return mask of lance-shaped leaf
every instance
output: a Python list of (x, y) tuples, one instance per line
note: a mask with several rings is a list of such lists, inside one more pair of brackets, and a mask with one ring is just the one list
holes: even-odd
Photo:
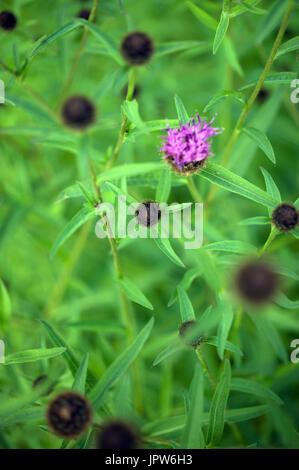
[(271, 143), (265, 133), (258, 129), (253, 127), (246, 127), (242, 128), (242, 130), (243, 134), (244, 133), (256, 143), (270, 160), (274, 163), (276, 163), (276, 161), (274, 151)]
[(125, 279), (121, 279), (118, 281), (122, 290), (123, 290), (129, 299), (138, 304), (143, 306), (148, 309), (153, 310), (153, 307), (151, 303), (142, 292), (135, 283), (134, 283), (130, 280), (126, 278)]

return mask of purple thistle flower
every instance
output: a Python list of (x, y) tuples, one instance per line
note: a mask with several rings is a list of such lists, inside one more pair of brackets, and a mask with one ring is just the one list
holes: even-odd
[(163, 155), (166, 161), (171, 164), (172, 168), (178, 173), (192, 173), (200, 169), (203, 165), (208, 156), (212, 155), (210, 151), (211, 144), (208, 139), (213, 136), (221, 133), (224, 129), (212, 127), (215, 118), (212, 119), (210, 123), (201, 120), (197, 112), (196, 117), (192, 119), (185, 125), (180, 124), (180, 127), (172, 129), (169, 127), (166, 129), (168, 133), (167, 137), (162, 137), (165, 141), (163, 145), (159, 150), (163, 152)]

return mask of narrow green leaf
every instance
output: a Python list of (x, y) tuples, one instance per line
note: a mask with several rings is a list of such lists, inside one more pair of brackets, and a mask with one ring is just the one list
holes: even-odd
[(231, 304), (228, 300), (224, 298), (220, 298), (218, 302), (217, 309), (220, 313), (220, 322), (218, 327), (217, 338), (218, 341), (217, 348), (220, 359), (223, 360), (226, 343), (232, 324), (234, 316)]
[(85, 388), (87, 375), (88, 365), (89, 355), (90, 354), (86, 353), (83, 358), (78, 369), (73, 382), (72, 389), (77, 391), (83, 394), (85, 394)]
[(78, 21), (72, 21), (61, 27), (56, 31), (55, 32), (48, 36), (35, 48), (30, 57), (32, 58), (36, 53), (40, 51), (49, 44), (71, 32), (80, 26), (80, 24), (78, 24)]
[(299, 49), (299, 36), (297, 36), (287, 41), (280, 46), (277, 52), (276, 57), (277, 58), (287, 53), (294, 51), (298, 51)]
[(231, 373), (230, 361), (226, 358), (224, 365), (224, 369), (221, 376), (218, 384), (214, 393), (210, 409), (209, 420), (209, 424), (208, 428), (207, 437), (208, 446), (212, 446), (218, 444), (221, 439), (224, 427), (225, 417), (225, 412), (227, 404), (230, 389)]
[(58, 356), (62, 354), (66, 351), (66, 347), (58, 347), (54, 348), (42, 349), (38, 349), (28, 350), (22, 351), (5, 356), (5, 365), (18, 364), (37, 361), (39, 360), (53, 358)]
[(269, 400), (274, 401), (280, 405), (284, 403), (283, 402), (278, 395), (276, 395), (273, 391), (261, 384), (259, 384), (250, 380), (245, 379), (241, 378), (233, 378), (231, 381), (231, 390), (241, 392), (247, 393)]
[(177, 288), (178, 294), (178, 298), (180, 307), (180, 311), (181, 319), (182, 323), (187, 322), (185, 321), (195, 320), (195, 316), (193, 307), (191, 302), (186, 292), (179, 286)]
[(1, 279), (0, 280), (0, 323), (1, 331), (5, 333), (11, 316), (11, 301), (7, 290), (5, 285)]
[(254, 312), (249, 314), (250, 316), (257, 329), (258, 329), (262, 337), (266, 339), (271, 345), (273, 349), (281, 360), (286, 363), (288, 362), (288, 357), (286, 351), (279, 334), (277, 330), (274, 326), (272, 322), (264, 315), (258, 314), (258, 315)]
[(231, 40), (229, 36), (225, 37), (223, 42), (224, 46), (224, 51), (228, 62), (232, 68), (234, 70), (242, 77), (244, 76), (244, 72), (239, 60), (238, 57), (235, 46), (232, 40)]
[(258, 216), (254, 217), (251, 217), (243, 220), (238, 223), (240, 225), (267, 225), (271, 223), (270, 219), (268, 217), (262, 216)]
[(244, 127), (246, 128), (242, 128), (242, 132), (244, 133), (256, 143), (266, 155), (273, 163), (277, 163), (276, 162), (274, 151), (271, 143), (265, 133), (260, 130), (253, 127)]
[(139, 107), (138, 103), (135, 98), (131, 101), (124, 101), (123, 105), (122, 106), (123, 111), (129, 119), (138, 129), (143, 128), (144, 128), (144, 124), (142, 119), (140, 116), (139, 111)]
[(134, 283), (130, 280), (126, 278), (125, 279), (121, 279), (118, 281), (122, 289), (130, 300), (151, 310), (153, 310), (153, 306), (152, 305), (135, 283)]
[[(267, 193), (274, 199), (276, 200), (276, 207), (280, 202), (281, 204), (281, 195), (279, 190), (274, 180), (268, 171), (262, 167), (260, 167), (261, 170), (265, 181)], [(268, 211), (270, 218), (272, 214), (272, 209), (268, 208)]]
[(92, 218), (96, 217), (96, 214), (94, 208), (84, 207), (78, 211), (76, 215), (75, 215), (61, 232), (57, 238), (51, 250), (50, 254), (50, 258), (53, 259), (57, 251), (66, 240), (77, 230), (85, 223)]
[(127, 177), (139, 175), (152, 172), (156, 170), (160, 170), (166, 167), (160, 162), (158, 163), (136, 163), (120, 165), (112, 168), (100, 174), (97, 179), (97, 182), (100, 183), (104, 181), (111, 180), (120, 179), (125, 176)]
[(168, 239), (164, 238), (154, 238), (154, 240), (159, 249), (175, 264), (181, 267), (186, 267), (174, 251)]
[(190, 403), (185, 426), (182, 438), (182, 449), (203, 449), (205, 446), (205, 442), (202, 427), (204, 396), (204, 378), (202, 368), (200, 363), (196, 363), (194, 375), (190, 389)]
[(213, 54), (215, 55), (221, 44), (224, 38), (228, 28), (229, 24), (229, 15), (226, 11), (222, 11), (220, 20), (216, 30), (213, 46)]
[(180, 97), (176, 94), (175, 95), (175, 104), (178, 117), (179, 121), (182, 125), (187, 124), (189, 120), (189, 118), (188, 114)]
[[(236, 346), (232, 343), (230, 341), (226, 341), (225, 344), (224, 348), (225, 350), (230, 351), (238, 355), (243, 356), (244, 356), (243, 352)], [(210, 337), (204, 341), (206, 345), (207, 344), (212, 345), (217, 347), (218, 345), (218, 339), (216, 336), (212, 337), (214, 336)]]
[(275, 303), (284, 308), (289, 309), (298, 309), (299, 307), (299, 300), (295, 301), (290, 300), (286, 295), (281, 292), (280, 292), (276, 299), (275, 298)]
[(152, 364), (153, 367), (158, 365), (159, 364), (164, 360), (177, 353), (184, 349), (184, 344), (177, 339), (174, 341), (161, 351), (155, 359)]
[(115, 360), (104, 373), (101, 378), (92, 390), (89, 397), (95, 409), (98, 410), (103, 402), (105, 392), (110, 388), (121, 375), (123, 375), (135, 359), (143, 347), (149, 336), (153, 327), (154, 322), (154, 318), (151, 319), (136, 337), (132, 344), (127, 347)]
[(227, 98), (232, 98), (244, 104), (245, 100), (245, 98), (243, 94), (239, 92), (237, 92), (226, 90), (222, 90), (213, 97), (205, 107), (203, 111), (204, 112), (206, 112), (212, 108), (212, 107), (221, 102)]
[[(266, 84), (285, 84), (289, 85), (293, 80), (298, 78), (298, 74), (295, 72), (277, 72), (275, 73), (269, 74), (266, 78), (264, 82)], [(256, 85), (259, 79), (257, 79), (249, 82), (241, 87), (238, 91), (242, 91), (246, 89)]]
[(252, 245), (246, 242), (234, 240), (222, 240), (224, 241), (214, 242), (203, 246), (203, 249), (211, 251), (220, 251), (236, 253), (241, 254), (256, 254), (257, 252), (257, 248)]
[(198, 175), (221, 187), (227, 190), (245, 197), (265, 206), (270, 208), (274, 208), (277, 204), (274, 198), (270, 197), (267, 193), (243, 178), (233, 173), (229, 170), (217, 164), (213, 163), (208, 163), (201, 171)]
[(201, 41), (194, 41), (188, 40), (190, 41), (182, 41), (161, 43), (156, 46), (155, 53), (155, 57), (159, 57), (170, 54), (190, 49), (207, 44), (207, 42)]
[(198, 18), (200, 22), (209, 28), (213, 30), (216, 30), (218, 25), (216, 20), (210, 15), (207, 12), (200, 8), (192, 2), (187, 0), (187, 4), (189, 8), (196, 18)]

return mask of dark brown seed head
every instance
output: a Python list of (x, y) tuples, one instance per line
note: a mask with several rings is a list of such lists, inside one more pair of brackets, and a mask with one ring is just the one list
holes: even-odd
[(83, 9), (78, 13), (77, 17), (80, 18), (87, 20), (88, 20), (91, 12), (91, 10), (87, 9)]
[(121, 44), (121, 53), (125, 61), (131, 65), (143, 65), (149, 61), (154, 51), (153, 43), (150, 37), (146, 34), (139, 32), (133, 32), (124, 37)]
[(179, 327), (179, 337), (183, 340), (185, 344), (194, 348), (198, 347), (204, 340), (204, 338), (203, 337), (199, 335), (197, 322), (194, 320), (190, 320), (182, 323)]
[(135, 212), (135, 215), (138, 223), (146, 227), (150, 227), (156, 225), (160, 219), (161, 217), (161, 211), (159, 207), (159, 204), (153, 201), (144, 201), (143, 203), (139, 204)]
[(83, 96), (76, 95), (70, 98), (64, 103), (62, 110), (62, 114), (63, 120), (66, 125), (75, 129), (82, 130), (93, 124), (96, 115), (96, 111), (93, 102)]
[[(139, 96), (140, 90), (140, 89), (138, 85), (135, 85), (135, 86), (133, 90), (132, 97), (130, 98), (135, 99)], [(123, 88), (122, 95), (124, 100), (125, 100), (127, 96), (128, 87), (127, 85)]]
[(11, 12), (7, 11), (2, 11), (0, 14), (0, 27), (5, 30), (7, 31), (11, 31), (16, 28), (17, 23), (17, 19), (15, 15)]
[(102, 428), (97, 437), (97, 448), (102, 449), (121, 450), (126, 449), (136, 449), (139, 444), (139, 437), (136, 429), (127, 423), (119, 420), (111, 421), (104, 424)]
[(253, 304), (258, 304), (265, 303), (272, 300), (277, 291), (278, 285), (278, 279), (276, 273), (272, 270), (270, 266), (259, 260), (255, 260), (247, 263), (238, 270), (235, 281), (237, 290), (240, 296), (247, 301)]
[(272, 220), (275, 226), (278, 230), (287, 232), (293, 229), (298, 225), (299, 221), (299, 215), (296, 207), (290, 204), (283, 203), (276, 207), (272, 214)]
[[(33, 388), (35, 388), (42, 384), (44, 381), (48, 379), (48, 376), (44, 374), (35, 379), (32, 385)], [(45, 391), (43, 395), (45, 396), (50, 394), (54, 389), (54, 384), (50, 385), (49, 385), (48, 389)]]
[(47, 424), (54, 434), (66, 439), (71, 439), (84, 434), (90, 425), (92, 420), (92, 410), (90, 405), (86, 398), (78, 392), (72, 391), (67, 391), (59, 394), (49, 403), (47, 410)]

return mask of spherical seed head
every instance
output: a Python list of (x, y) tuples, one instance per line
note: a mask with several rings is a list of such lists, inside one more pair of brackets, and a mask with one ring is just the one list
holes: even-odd
[(74, 391), (66, 391), (68, 392), (63, 392), (56, 396), (50, 403), (47, 410), (47, 424), (54, 434), (65, 439), (71, 439), (84, 434), (90, 425), (92, 420), (92, 410), (90, 404), (84, 396)]
[(17, 19), (15, 15), (11, 12), (7, 11), (2, 11), (0, 14), (0, 27), (5, 30), (7, 31), (11, 31), (16, 28), (17, 23)]
[(65, 124), (68, 126), (78, 130), (82, 130), (88, 127), (93, 123), (95, 119), (96, 113), (95, 107), (92, 101), (83, 96), (74, 96), (67, 99), (63, 106), (62, 111), (62, 116)]
[(270, 266), (259, 260), (255, 260), (247, 263), (238, 270), (235, 281), (237, 290), (240, 296), (246, 301), (253, 304), (262, 304), (271, 301), (277, 291), (278, 285), (278, 279), (276, 274)]
[(149, 227), (154, 226), (157, 224), (161, 217), (161, 211), (159, 207), (159, 204), (153, 201), (144, 201), (143, 203), (139, 204), (135, 212), (135, 215), (138, 223), (146, 227)]
[(121, 44), (121, 53), (125, 61), (131, 65), (142, 65), (148, 62), (153, 54), (154, 50), (153, 43), (151, 39), (147, 34), (139, 32), (133, 32), (124, 37)]
[(139, 444), (139, 437), (136, 429), (127, 423), (122, 421), (114, 420), (116, 421), (111, 421), (104, 424), (97, 438), (97, 448), (102, 449), (121, 449), (136, 449)]
[(185, 344), (194, 348), (198, 347), (203, 341), (203, 337), (199, 335), (197, 326), (197, 322), (194, 320), (190, 320), (182, 323), (179, 327), (179, 336), (185, 343)]
[(205, 165), (208, 156), (212, 155), (210, 150), (211, 144), (209, 140), (212, 136), (220, 134), (224, 129), (212, 127), (214, 119), (209, 123), (203, 120), (202, 122), (197, 112), (196, 117), (192, 119), (185, 125), (180, 124), (180, 127), (172, 129), (169, 127), (166, 129), (168, 133), (167, 137), (162, 137), (164, 141), (163, 146), (159, 149), (162, 153), (165, 160), (177, 174), (190, 174), (198, 171)]
[(299, 222), (299, 214), (295, 206), (290, 204), (284, 203), (276, 207), (272, 214), (272, 220), (275, 226), (278, 230), (286, 232), (295, 229)]
[(91, 12), (91, 10), (87, 9), (83, 9), (78, 13), (77, 17), (80, 18), (87, 20), (88, 20)]

